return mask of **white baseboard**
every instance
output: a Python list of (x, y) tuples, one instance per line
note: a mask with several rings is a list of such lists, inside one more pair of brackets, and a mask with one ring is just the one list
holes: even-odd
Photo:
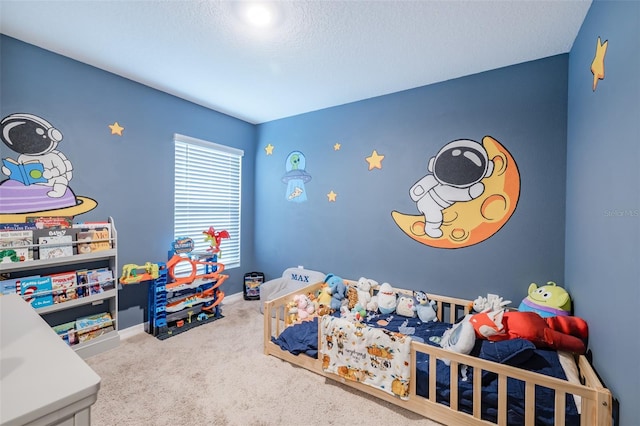
[(125, 340), (130, 338), (141, 333), (144, 333), (144, 323), (141, 323), (118, 331), (120, 336), (120, 340)]
[[(125, 340), (130, 338), (141, 333), (145, 333), (144, 327), (144, 323), (141, 323), (118, 331), (121, 340)], [(225, 301), (230, 303), (239, 300), (243, 298), (243, 292), (239, 292), (227, 296), (223, 299), (223, 303)]]

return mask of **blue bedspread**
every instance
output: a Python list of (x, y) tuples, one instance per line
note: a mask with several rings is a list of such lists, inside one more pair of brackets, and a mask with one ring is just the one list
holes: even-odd
[[(492, 361), (567, 380), (556, 352), (551, 350), (536, 349), (531, 342), (521, 339), (492, 342), (478, 339), (471, 355)], [(390, 315), (369, 315), (365, 323), (370, 326), (410, 335), (415, 340), (438, 347), (429, 338), (435, 336), (441, 336), (451, 325), (439, 322), (422, 323), (418, 318), (408, 318), (392, 314)], [(272, 341), (283, 349), (297, 355), (302, 353), (317, 358), (318, 324), (316, 317), (313, 321), (308, 321), (285, 329), (277, 339), (272, 337)], [(497, 422), (498, 389), (497, 376), (489, 372), (482, 372), (482, 418), (492, 422)], [(508, 425), (524, 425), (524, 383), (518, 380), (509, 378), (507, 382), (508, 404)], [(554, 393), (552, 389), (536, 386), (536, 425), (554, 426)], [(449, 390), (450, 368), (438, 359), (436, 375), (437, 392), (436, 399), (439, 403), (449, 405)], [(459, 393), (458, 405), (460, 410), (468, 413), (472, 413), (473, 377), (473, 369), (469, 367), (466, 380), (459, 379), (458, 387)], [(417, 394), (428, 398), (428, 354), (419, 353), (416, 362), (417, 373), (416, 384)], [(579, 425), (579, 416), (572, 395), (567, 395), (565, 420), (567, 425)]]

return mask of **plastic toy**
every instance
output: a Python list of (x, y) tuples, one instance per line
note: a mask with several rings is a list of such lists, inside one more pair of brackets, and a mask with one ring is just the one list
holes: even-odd
[(155, 280), (159, 275), (159, 266), (155, 263), (147, 262), (143, 265), (129, 264), (123, 265), (122, 275), (120, 279), (120, 284), (130, 284), (144, 282), (142, 281)]
[(330, 308), (335, 311), (339, 311), (342, 303), (346, 296), (346, 287), (342, 278), (333, 274), (328, 274), (325, 278), (324, 282), (327, 284), (330, 290), (331, 297)]
[(434, 301), (429, 301), (426, 293), (422, 291), (414, 291), (413, 295), (416, 300), (416, 306), (415, 306), (417, 315), (422, 322), (437, 321), (437, 315), (434, 307), (435, 303)]
[(383, 314), (389, 314), (393, 313), (396, 309), (397, 304), (396, 293), (392, 287), (389, 283), (383, 283), (380, 287), (378, 292), (377, 297), (378, 310)]
[(542, 317), (569, 316), (572, 308), (571, 299), (567, 291), (552, 281), (548, 281), (546, 285), (539, 287), (534, 283), (531, 283), (528, 289), (528, 295), (519, 305), (518, 310), (522, 312), (536, 312)]
[(225, 230), (220, 231), (216, 231), (212, 226), (206, 231), (202, 231), (205, 236), (205, 242), (210, 242), (210, 247), (206, 250), (212, 253), (220, 255), (220, 245), (222, 238), (230, 238), (229, 233)]
[(586, 343), (588, 336), (588, 325), (583, 319), (573, 316), (557, 316), (544, 318), (534, 312), (506, 312), (502, 311), (487, 312), (473, 315), (471, 322), (478, 335), (492, 341), (498, 341), (518, 338), (522, 338), (531, 341), (537, 347), (569, 351), (573, 353), (582, 354), (586, 353)]

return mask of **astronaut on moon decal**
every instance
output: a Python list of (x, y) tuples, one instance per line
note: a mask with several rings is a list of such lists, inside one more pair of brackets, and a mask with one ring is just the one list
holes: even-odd
[(415, 202), (420, 215), (402, 213), (398, 211), (392, 211), (392, 218), (396, 224), (405, 234), (421, 244), (438, 248), (462, 248), (482, 242), (496, 233), (509, 219), (514, 212), (518, 202), (520, 190), (520, 176), (517, 165), (513, 157), (503, 145), (491, 136), (484, 136), (481, 143), (467, 139), (454, 140), (444, 145), (428, 162), (428, 174), (411, 186), (409, 193), (411, 200)]
[(480, 181), (492, 174), (494, 165), (488, 158), (487, 152), (481, 144), (471, 140), (456, 140), (445, 145), (436, 155), (429, 160), (428, 171), (432, 173), (425, 176), (411, 187), (410, 194), (412, 200), (416, 202), (418, 209), (425, 216), (425, 234), (433, 238), (440, 238), (443, 234), (441, 227), (443, 220), (442, 211), (457, 202), (469, 201), (479, 197), (484, 191), (484, 186)]

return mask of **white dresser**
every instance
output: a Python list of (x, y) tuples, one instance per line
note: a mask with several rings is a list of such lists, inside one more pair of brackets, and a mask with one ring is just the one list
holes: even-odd
[(90, 424), (90, 407), (96, 401), (101, 379), (51, 328), (34, 310), (29, 304), (15, 294), (0, 296), (0, 426), (31, 425), (49, 425), (82, 426)]

